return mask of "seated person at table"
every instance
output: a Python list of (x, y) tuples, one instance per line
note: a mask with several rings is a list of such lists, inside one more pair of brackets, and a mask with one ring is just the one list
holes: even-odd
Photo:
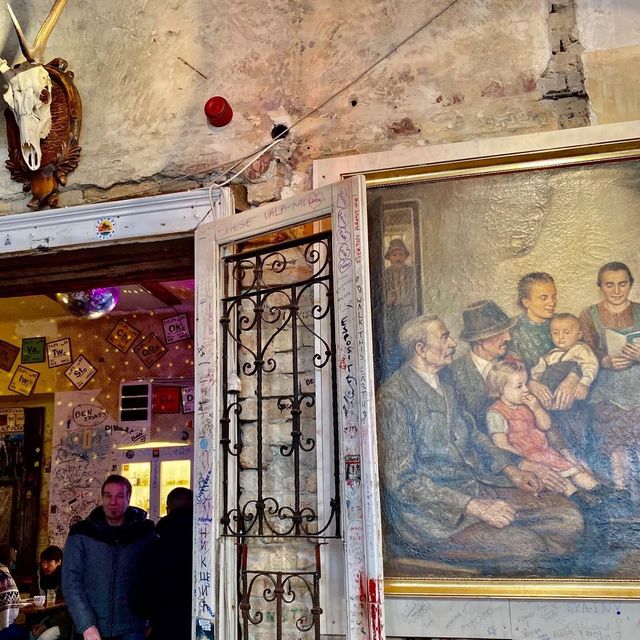
[(0, 640), (23, 640), (26, 636), (26, 631), (21, 625), (14, 623), (20, 612), (20, 594), (15, 582), (8, 568), (4, 565), (0, 563)]
[(32, 584), (32, 595), (46, 595), (47, 590), (55, 589), (57, 598), (61, 597), (61, 569), (63, 554), (61, 547), (51, 545), (41, 552), (37, 573)]
[[(37, 574), (33, 583), (33, 595), (46, 595), (48, 590), (55, 590), (58, 601), (61, 597), (61, 568), (63, 556), (62, 549), (52, 544), (41, 552)], [(31, 637), (41, 640), (55, 640), (68, 637), (71, 630), (71, 620), (67, 611), (63, 609), (51, 613), (30, 628)]]

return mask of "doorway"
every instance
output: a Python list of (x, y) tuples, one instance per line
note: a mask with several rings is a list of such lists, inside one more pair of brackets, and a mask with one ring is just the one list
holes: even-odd
[[(193, 424), (194, 249), (192, 236), (61, 251), (51, 250), (29, 254), (0, 256), (0, 486), (0, 557), (8, 563), (19, 585), (27, 587), (28, 577), (34, 573), (39, 552), (50, 543), (63, 547), (69, 526), (89, 513), (98, 504), (101, 481), (111, 472), (127, 474), (130, 468), (146, 462), (157, 467), (157, 483), (148, 482), (145, 498), (143, 477), (132, 479), (135, 491), (131, 504), (144, 508), (156, 519), (164, 515), (162, 504), (173, 485), (191, 487)], [(145, 390), (136, 400), (144, 412), (127, 412), (127, 403), (132, 400), (122, 391), (132, 382)], [(149, 496), (149, 489), (156, 485), (156, 494)], [(177, 461), (180, 469), (171, 468), (171, 461)]]
[(42, 441), (45, 411), (43, 407), (13, 407), (0, 409), (0, 561), (10, 567), (15, 575), (17, 582), (28, 577), (33, 571), (33, 560), (37, 547), (40, 502), (39, 498), (41, 481)]

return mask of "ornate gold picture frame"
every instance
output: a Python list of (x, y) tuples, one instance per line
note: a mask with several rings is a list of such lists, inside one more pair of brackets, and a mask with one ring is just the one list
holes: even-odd
[[(432, 162), (416, 163), (416, 154), (401, 168), (386, 167), (379, 156), (370, 165), (351, 158), (342, 176), (363, 172), (367, 179), (371, 288), (375, 357), (377, 432), (382, 505), (385, 591), (388, 595), (535, 598), (640, 598), (640, 355), (633, 345), (640, 321), (640, 289), (632, 281), (640, 272), (640, 132), (607, 141), (601, 132), (576, 144), (576, 132), (545, 147), (529, 135), (526, 141), (502, 139), (493, 152), (473, 157), (464, 143)], [(408, 285), (399, 288), (408, 298), (402, 310), (388, 308), (390, 234), (384, 235), (386, 210), (395, 202), (413, 202), (412, 252), (417, 256), (404, 275), (418, 283), (417, 301)], [(418, 357), (409, 363), (421, 338), (400, 327), (422, 312), (429, 331), (445, 328), (450, 340), (434, 377), (421, 375)], [(517, 369), (503, 377), (525, 379), (531, 401), (510, 403), (503, 382), (490, 390), (486, 374), (505, 358)], [(528, 404), (525, 422), (546, 447), (566, 460), (537, 457), (511, 439), (517, 419), (511, 410)], [(511, 501), (514, 479), (504, 480), (508, 466), (533, 474), (532, 485), (516, 481), (535, 501)], [(589, 357), (573, 361), (554, 384), (539, 376), (540, 367), (552, 370), (558, 359), (572, 359), (581, 344)], [(502, 523), (466, 506), (475, 499), (490, 509), (499, 501), (512, 504)], [(560, 315), (553, 324), (575, 328), (573, 345), (552, 340), (550, 321)], [(502, 341), (493, 357), (473, 346), (502, 334)], [(544, 282), (553, 301), (534, 310), (537, 286)], [(462, 360), (477, 369), (476, 389), (469, 392), (472, 368), (465, 374)], [(626, 290), (616, 297), (607, 290), (626, 280)], [(537, 384), (546, 387), (551, 397), (533, 393)], [(566, 378), (579, 381), (570, 389), (558, 386)], [(406, 229), (396, 233), (408, 252)], [(556, 516), (558, 520), (549, 529), (540, 526)], [(538, 464), (554, 470), (548, 479)], [(484, 404), (472, 402), (480, 394), (486, 394)], [(471, 353), (488, 356), (473, 360)]]

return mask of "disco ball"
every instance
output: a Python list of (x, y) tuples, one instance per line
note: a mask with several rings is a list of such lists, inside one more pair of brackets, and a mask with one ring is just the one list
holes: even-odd
[(74, 316), (95, 319), (104, 316), (113, 310), (118, 303), (120, 292), (119, 288), (115, 287), (99, 288), (83, 291), (56, 294), (56, 300), (68, 311)]

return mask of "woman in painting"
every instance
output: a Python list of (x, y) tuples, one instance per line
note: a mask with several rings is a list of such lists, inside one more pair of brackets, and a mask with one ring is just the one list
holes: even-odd
[(637, 462), (640, 440), (640, 345), (640, 304), (628, 299), (634, 279), (628, 266), (621, 262), (610, 262), (599, 268), (597, 283), (604, 300), (585, 309), (579, 317), (584, 340), (598, 356), (601, 369), (589, 399), (593, 406), (598, 451), (609, 459), (611, 476), (616, 488), (620, 490), (631, 488), (633, 459)]

